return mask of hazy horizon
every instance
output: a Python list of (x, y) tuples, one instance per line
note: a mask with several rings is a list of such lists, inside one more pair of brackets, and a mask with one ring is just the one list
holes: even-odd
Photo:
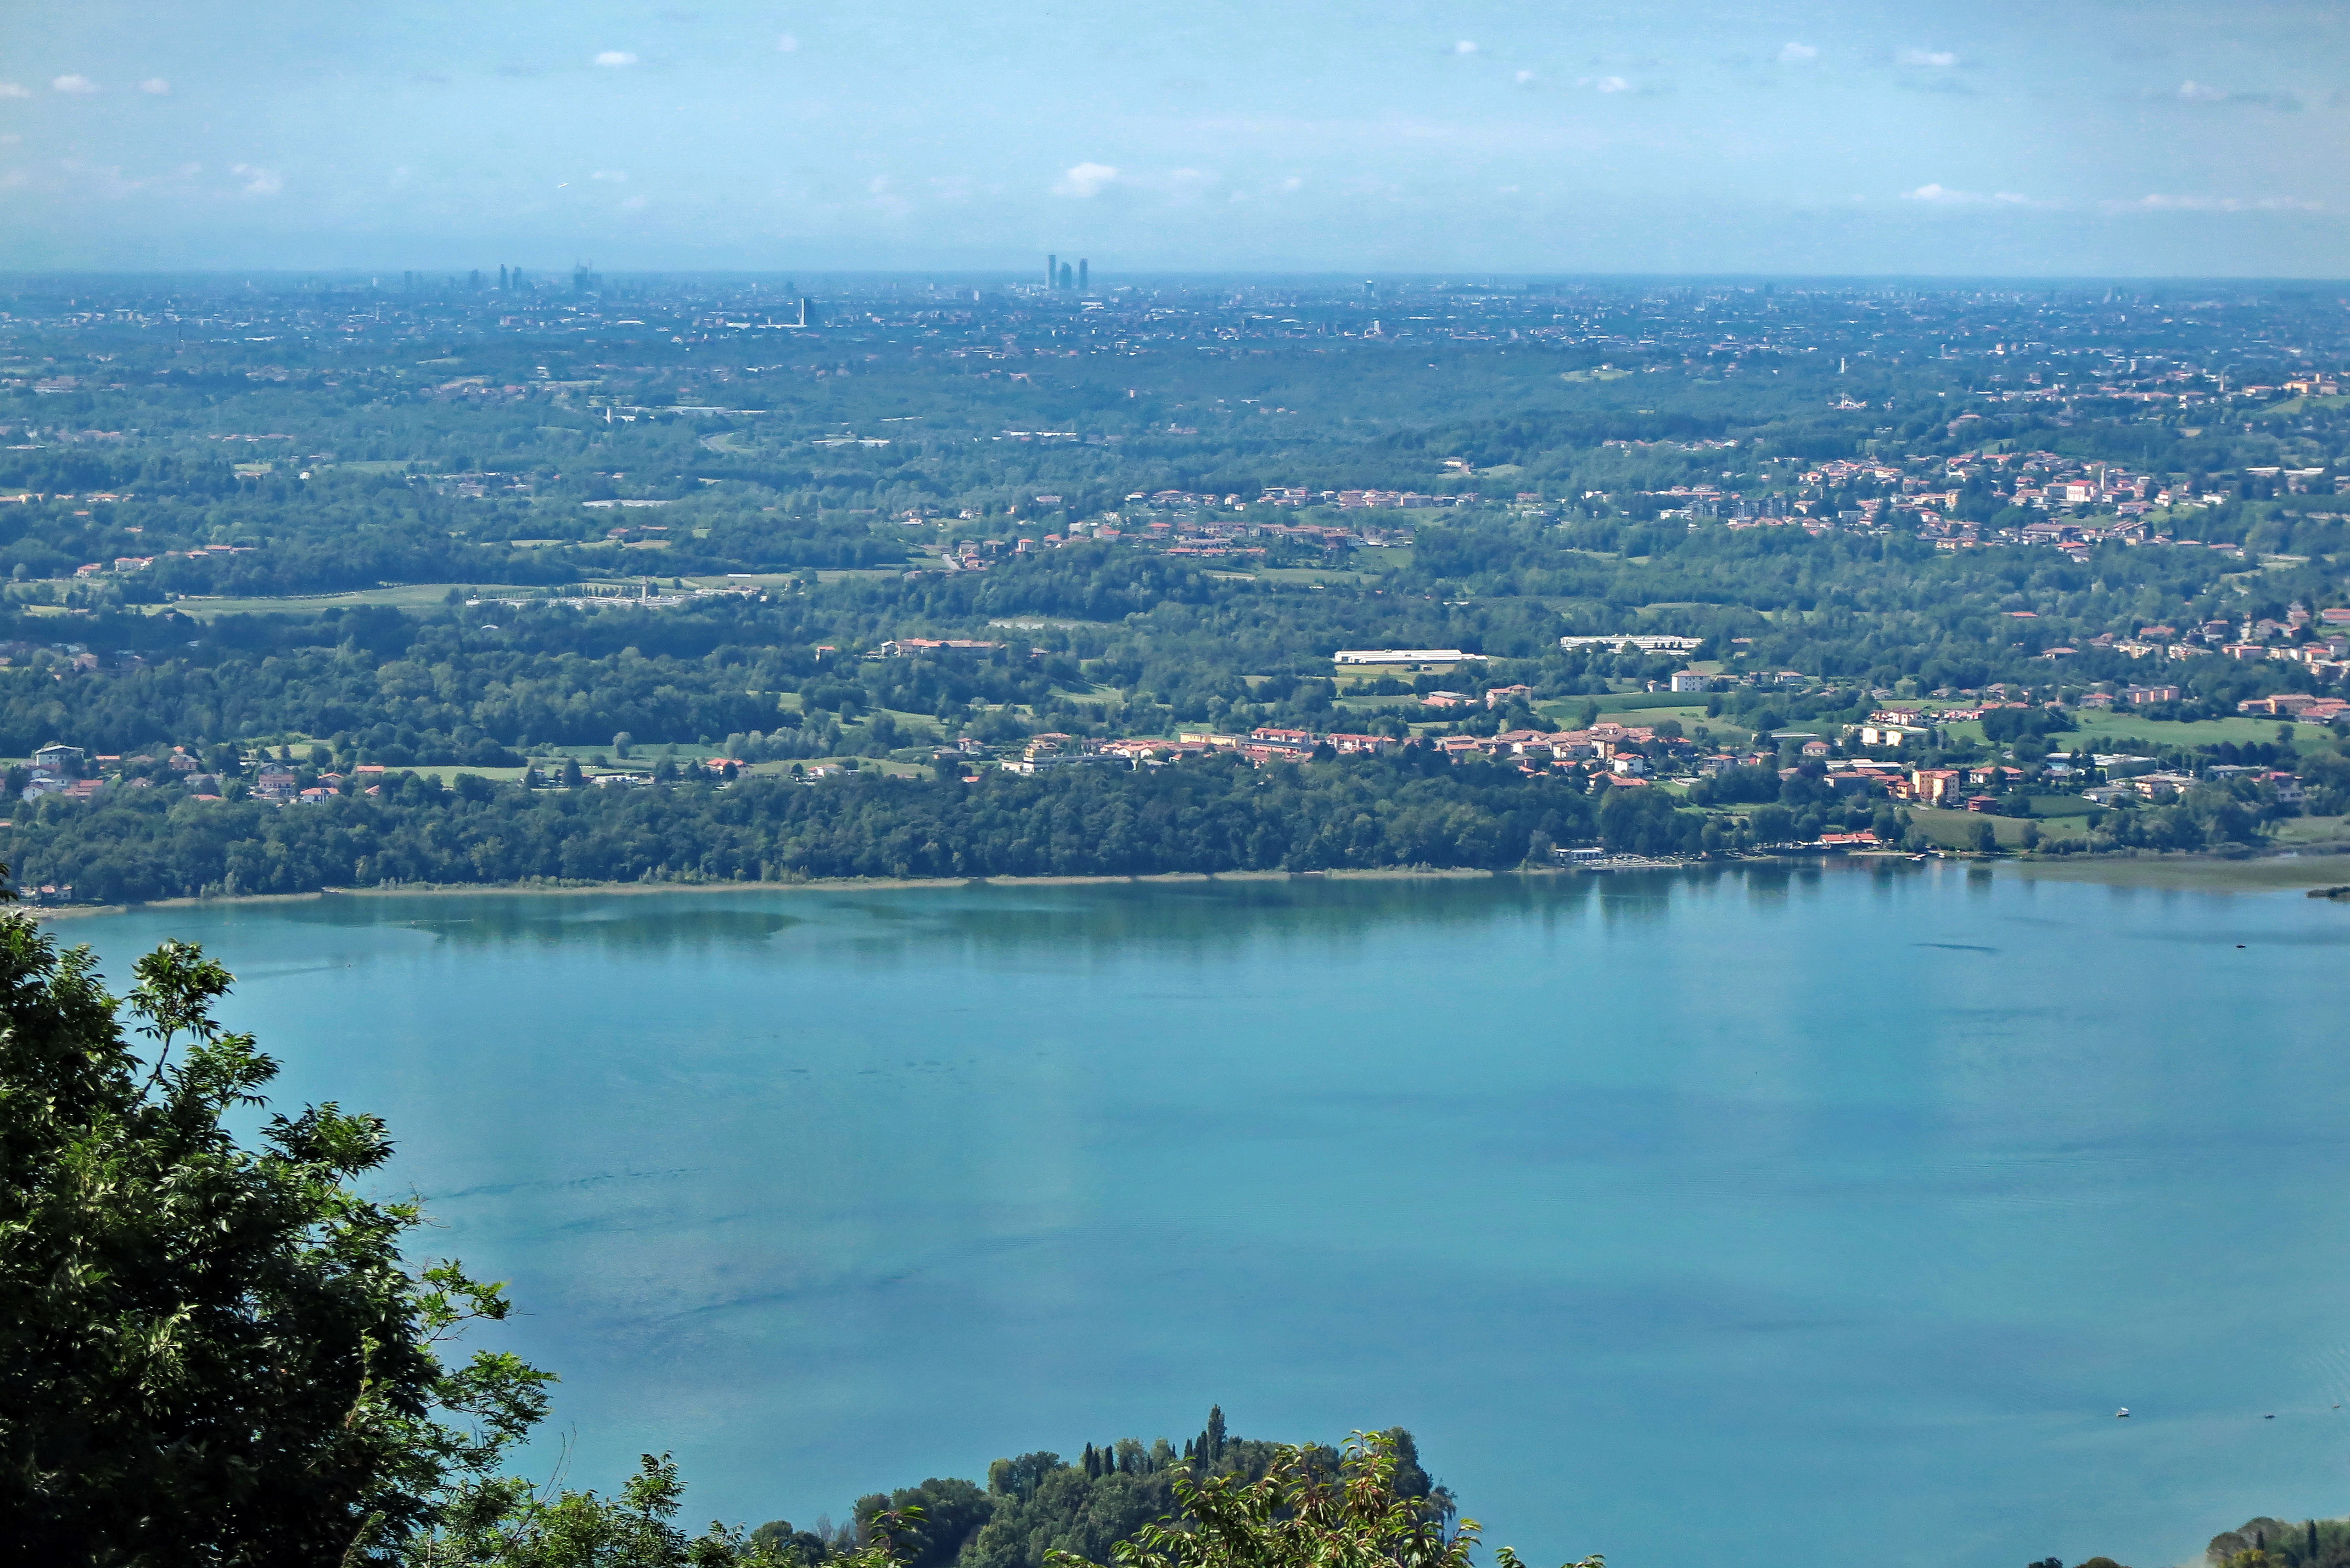
[[(1818, 291), (1914, 287), (1923, 291), (2243, 288), (2321, 288), (2350, 286), (2350, 269), (2335, 275), (2175, 274), (1825, 274), (1803, 272), (1529, 272), (1465, 266), (1421, 271), (1330, 268), (1288, 270), (1233, 268), (1107, 270), (1096, 264), (1092, 270), (1097, 293), (1121, 288), (1259, 287), (1351, 288), (1367, 282), (1384, 287), (1485, 290), (1534, 287), (1730, 286), (1765, 285)], [(541, 285), (568, 287), (574, 265), (593, 266), (608, 286), (793, 286), (802, 295), (895, 286), (1011, 287), (1043, 280), (1043, 255), (1035, 267), (906, 268), (619, 268), (600, 266), (591, 258), (509, 264)], [(161, 269), (93, 267), (0, 268), (0, 283), (102, 281), (112, 287), (136, 284), (400, 288), (404, 273), (413, 273), (418, 288), (437, 288), (481, 271), (485, 287), (501, 261), (469, 258), (456, 263), (308, 268), (265, 266)]]
[(1518, 0), (1382, 10), (1231, 5), (1021, 5), (968, 14), (919, 2), (836, 15), (771, 4), (466, 7), (437, 0), (325, 12), (280, 1), (34, 3), (0, 18), (0, 270), (357, 270), (596, 264), (608, 272), (1021, 272), (1050, 252), (1089, 258), (1099, 275), (1323, 273), (2310, 279), (2342, 273), (2350, 210), (2350, 38), (2341, 9), (2303, 0), (2257, 6), (2038, 7), (1979, 0), (1925, 16), (1877, 4), (1802, 4), (1765, 15), (1697, 0), (1557, 16)]

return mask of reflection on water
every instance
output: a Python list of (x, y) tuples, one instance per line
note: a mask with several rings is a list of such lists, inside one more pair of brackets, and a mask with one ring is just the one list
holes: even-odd
[[(543, 946), (583, 942), (649, 950), (731, 942), (763, 942), (804, 919), (778, 909), (653, 906), (642, 898), (604, 896), (567, 909), (565, 898), (469, 898), (461, 903), (439, 897), (396, 901), (404, 908), (387, 911), (369, 907), (391, 900), (338, 898), (300, 907), (305, 917), (328, 925), (366, 928), (391, 922), (471, 947), (529, 942)], [(433, 912), (412, 916), (404, 911), (420, 904)]]
[(116, 973), (162, 934), (201, 939), (245, 979), (230, 1014), (286, 1061), (282, 1094), (382, 1111), (452, 1251), (515, 1288), (511, 1343), (563, 1373), (557, 1417), (578, 1433), (575, 1477), (607, 1484), (641, 1451), (677, 1450), (708, 1512), (801, 1519), (929, 1474), (979, 1474), (996, 1454), (1193, 1429), (1212, 1400), (1246, 1433), (1323, 1438), (1400, 1420), (1497, 1540), (1562, 1557), (1603, 1549), (1617, 1568), (1719, 1559), (2005, 1567), (2047, 1556), (2174, 1562), (2244, 1516), (2334, 1513), (2350, 1445), (2338, 1302), (2350, 1295), (2350, 1090), (2338, 1060), (2343, 912), (2289, 893), (2152, 895), (1901, 860), (1607, 875), (349, 898), (136, 914), (78, 925)]

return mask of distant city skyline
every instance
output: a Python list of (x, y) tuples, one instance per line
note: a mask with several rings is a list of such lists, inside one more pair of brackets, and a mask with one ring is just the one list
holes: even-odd
[(245, 3), (27, 0), (0, 16), (0, 269), (437, 271), (595, 263), (600, 271), (1026, 273), (1050, 254), (1100, 279), (1171, 273), (1648, 274), (2339, 277), (2350, 272), (2350, 15), (2312, 0), (2230, 8), (2170, 0), (2136, 8), (1804, 4), (1768, 13), (1683, 0), (1574, 13), (1510, 2), (1362, 13), (1332, 6), (1139, 4), (959, 9), (910, 3), (840, 14), (728, 0), (659, 12), (605, 0), (487, 7), (405, 0), (369, 10)]

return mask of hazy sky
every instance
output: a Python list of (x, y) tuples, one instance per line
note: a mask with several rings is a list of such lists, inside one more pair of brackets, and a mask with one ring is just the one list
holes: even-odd
[(1048, 251), (1091, 257), (1097, 274), (1170, 269), (2350, 275), (2350, 6), (2341, 0), (1846, 4), (1300, 4), (1204, 0), (832, 5), (551, 0), (10, 0), (0, 7), (0, 267), (561, 268), (1026, 268)]

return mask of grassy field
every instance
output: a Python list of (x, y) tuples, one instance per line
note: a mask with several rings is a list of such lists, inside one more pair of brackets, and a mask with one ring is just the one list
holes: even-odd
[[(150, 614), (171, 608), (202, 620), (234, 614), (274, 614), (311, 617), (327, 608), (378, 606), (414, 611), (442, 607), (452, 588), (468, 597), (495, 598), (507, 596), (534, 596), (546, 591), (541, 587), (475, 584), (429, 583), (403, 585), (317, 596), (186, 597), (166, 606), (145, 607)], [(681, 579), (691, 588), (755, 587), (772, 589), (781, 585), (790, 574), (771, 573), (699, 576)], [(641, 580), (635, 577), (598, 578), (583, 577), (582, 586), (619, 590), (636, 589)], [(827, 573), (827, 577), (878, 575), (868, 573)], [(26, 607), (37, 614), (42, 607)]]
[(2293, 415), (2313, 410), (2336, 410), (2350, 406), (2350, 395), (2336, 395), (2328, 396), (2297, 397), (2259, 411), (2255, 418), (2264, 419)]
[[(2076, 730), (2055, 732), (2048, 737), (2051, 745), (2060, 751), (2084, 746), (2092, 751), (2114, 752), (2117, 740), (2133, 739), (2158, 745), (2204, 746), (2222, 742), (2274, 742), (2282, 721), (2273, 718), (2231, 717), (2219, 720), (2187, 722), (2158, 722), (2126, 713), (2083, 712), (2079, 714)], [(2290, 725), (2296, 741), (2309, 750), (2331, 745), (2331, 732), (2320, 726)], [(1945, 734), (1981, 744), (1986, 743), (1979, 721), (1967, 721), (1947, 726)]]
[(411, 611), (441, 606), (453, 587), (471, 597), (478, 593), (491, 597), (534, 590), (463, 584), (433, 583), (403, 585), (329, 595), (263, 597), (184, 597), (167, 606), (146, 607), (150, 614), (170, 609), (201, 619), (233, 614), (281, 614), (312, 616), (326, 608), (381, 605)]
[(2350, 845), (2350, 816), (2309, 816), (2286, 819), (2274, 825), (2273, 842), (2281, 846), (2299, 848)]
[[(2220, 720), (2162, 723), (2122, 713), (2082, 715), (2077, 734), (2094, 740), (2136, 737), (2160, 743), (2185, 745), (2208, 745), (2219, 742), (2274, 742), (2281, 726), (2291, 731), (2297, 742), (2306, 742), (2312, 748), (2330, 746), (2333, 737), (2324, 726), (2286, 724), (2274, 717), (2231, 717)], [(2062, 750), (2062, 735), (2050, 738)], [(2093, 749), (2110, 749), (2101, 744)]]
[(688, 576), (682, 579), (691, 587), (720, 588), (754, 587), (761, 588), (776, 588), (795, 575), (787, 573), (753, 573), (715, 576)]
[[(1946, 848), (1973, 848), (1978, 824), (1991, 823), (2002, 848), (2021, 847), (2026, 820), (1958, 811), (1917, 807), (1910, 810), (1915, 826), (1933, 842)], [(2085, 839), (2089, 825), (2086, 816), (2035, 817), (2043, 843), (2063, 839)]]
[(1378, 582), (1379, 575), (1376, 573), (1318, 567), (1257, 567), (1245, 575), (1256, 580), (1292, 585), (1321, 586), (1331, 585), (1360, 585)]

